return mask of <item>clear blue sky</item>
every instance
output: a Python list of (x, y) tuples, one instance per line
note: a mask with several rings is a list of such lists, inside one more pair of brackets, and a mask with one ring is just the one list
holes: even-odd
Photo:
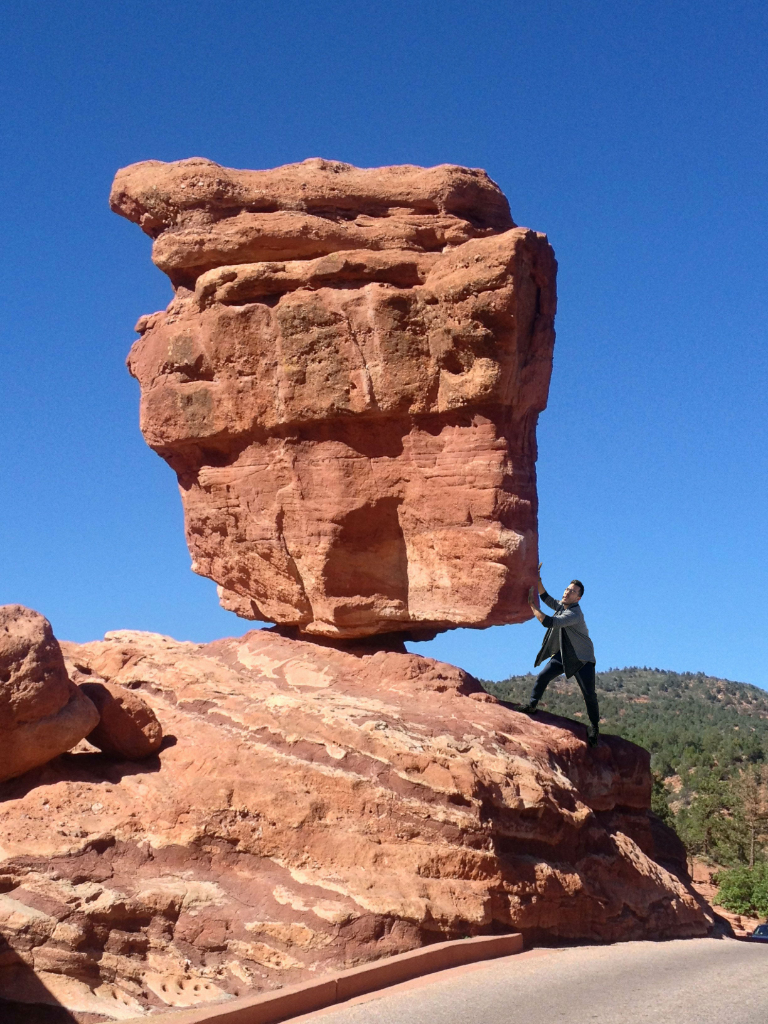
[[(174, 475), (144, 444), (138, 429), (138, 388), (123, 366), (138, 316), (166, 306), (171, 286), (150, 261), (150, 239), (108, 210), (107, 195), (115, 169), (138, 160), (206, 156), (228, 166), (262, 168), (320, 155), (361, 165), (456, 163), (485, 168), (507, 193), (516, 222), (548, 233), (560, 264), (558, 330), (550, 403), (539, 424), (540, 541), (545, 583), (556, 593), (575, 575), (587, 584), (583, 605), (602, 668), (635, 664), (704, 672), (767, 686), (765, 595), (767, 571), (766, 348), (768, 17), (765, 3), (658, 0), (540, 0), (458, 0), (171, 2), (5, 2), (0, 80), (3, 308), (0, 320), (0, 381), (2, 388), (0, 603), (21, 602), (46, 614), (61, 638), (85, 641), (117, 628), (145, 629), (201, 641), (251, 628), (217, 606), (214, 584), (190, 572)], [(534, 622), (479, 632), (462, 630), (414, 647), (493, 679), (530, 669), (543, 631)]]

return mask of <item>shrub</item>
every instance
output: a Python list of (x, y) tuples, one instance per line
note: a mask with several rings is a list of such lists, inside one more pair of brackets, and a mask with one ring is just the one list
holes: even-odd
[(735, 913), (761, 916), (768, 916), (768, 863), (759, 863), (752, 868), (740, 867), (718, 873), (713, 879), (718, 886), (718, 893), (716, 901), (722, 907)]
[(651, 810), (666, 824), (671, 827), (674, 827), (674, 817), (669, 806), (666, 788), (664, 784), (663, 777), (660, 773), (652, 772), (652, 783)]

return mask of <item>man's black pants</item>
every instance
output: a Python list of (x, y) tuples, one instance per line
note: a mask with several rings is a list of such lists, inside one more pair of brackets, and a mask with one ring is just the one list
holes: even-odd
[[(583, 696), (590, 722), (597, 727), (600, 717), (599, 708), (595, 690), (595, 665), (592, 661), (583, 664), (575, 676)], [(542, 670), (538, 676), (531, 694), (531, 702), (538, 702), (543, 695), (549, 683), (564, 672), (563, 664), (558, 657), (553, 657)]]

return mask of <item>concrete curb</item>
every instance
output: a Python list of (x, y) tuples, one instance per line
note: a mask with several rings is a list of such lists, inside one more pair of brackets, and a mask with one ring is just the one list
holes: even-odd
[(523, 949), (522, 934), (511, 934), (479, 937), (438, 943), (355, 968), (329, 975), (318, 980), (250, 997), (147, 1016), (135, 1017), (122, 1024), (147, 1024), (152, 1021), (174, 1024), (274, 1024), (437, 971), (518, 953)]

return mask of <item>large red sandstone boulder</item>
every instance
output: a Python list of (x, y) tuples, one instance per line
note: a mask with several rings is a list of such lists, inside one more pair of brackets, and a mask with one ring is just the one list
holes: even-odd
[(18, 776), (72, 748), (95, 727), (99, 719), (97, 710), (88, 698), (69, 680), (60, 648), (48, 621), (39, 613), (19, 605), (0, 606), (0, 781)]
[(614, 736), (588, 749), (583, 725), (544, 715), (533, 721), (499, 704), (458, 668), (409, 654), (358, 647), (345, 651), (287, 638), (266, 630), (202, 646), (149, 634), (115, 633), (101, 643), (62, 645), (72, 667), (141, 694), (163, 723), (168, 742), (152, 762), (112, 762), (84, 749), (37, 771), (34, 790), (20, 780), (0, 786), (1, 927), (17, 958), (0, 962), (0, 988), (8, 998), (23, 998), (23, 969), (70, 1008), (83, 1010), (178, 1005), (282, 986), (439, 939), (520, 929), (529, 941), (655, 939), (706, 934), (711, 922), (686, 880), (684, 849), (650, 812), (649, 754)]
[(217, 581), (222, 604), (242, 616), (295, 626), (305, 633), (347, 638), (399, 630), (423, 637), (436, 629), (518, 622), (530, 617), (526, 596), (537, 563), (536, 421), (546, 403), (554, 338), (556, 260), (544, 235), (514, 226), (505, 197), (484, 172), (455, 166), (360, 169), (317, 159), (268, 171), (233, 171), (201, 158), (172, 163), (146, 162), (118, 171), (111, 195), (111, 208), (139, 224), (154, 239), (153, 258), (177, 288), (168, 310), (141, 318), (128, 366), (141, 385), (141, 424), (145, 439), (178, 473), (194, 570)]

